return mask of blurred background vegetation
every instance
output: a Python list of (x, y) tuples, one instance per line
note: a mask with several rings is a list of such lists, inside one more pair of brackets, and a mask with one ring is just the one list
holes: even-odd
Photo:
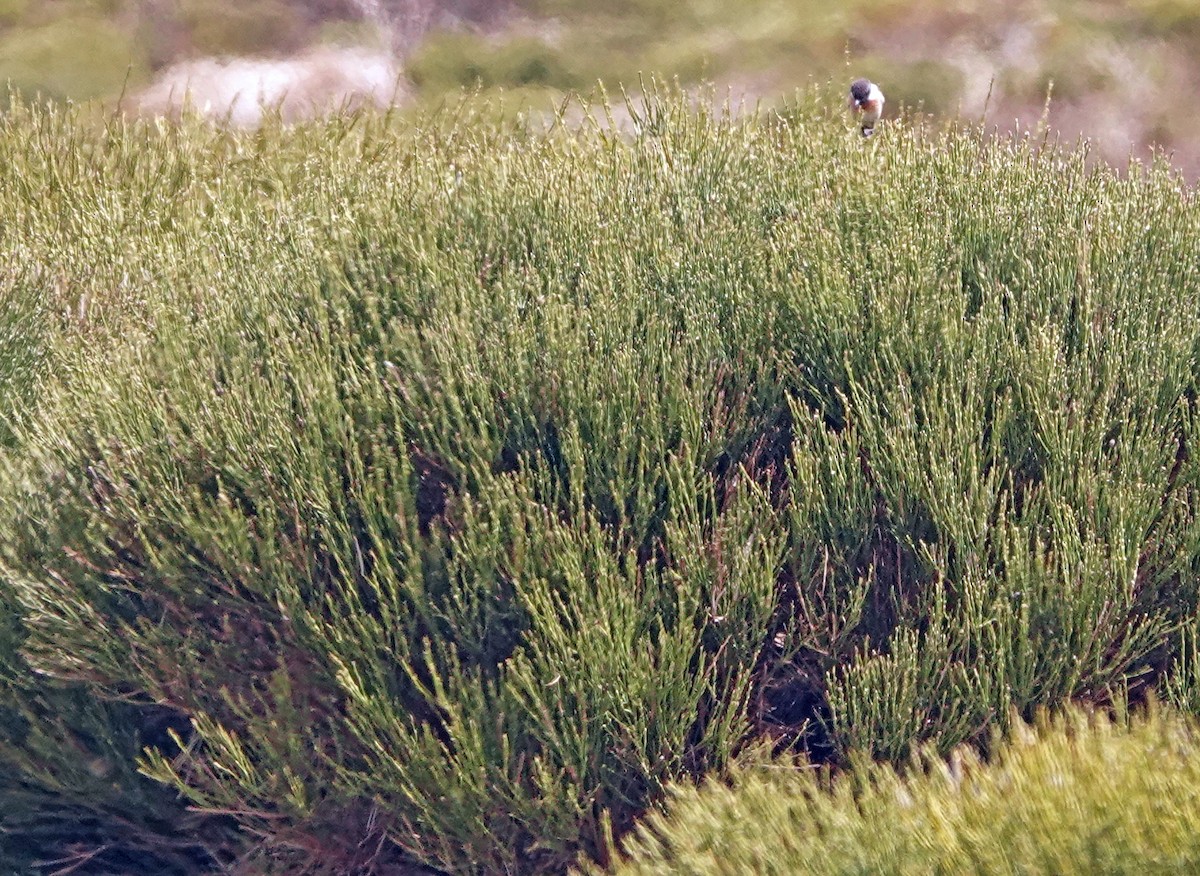
[[(678, 78), (685, 86), (709, 80), (736, 98), (772, 103), (809, 81), (865, 74), (883, 84), (892, 109), (904, 104), (934, 113), (984, 117), (1002, 129), (1033, 127), (1041, 119), (1051, 93), (1049, 124), (1067, 140), (1086, 135), (1098, 154), (1116, 163), (1158, 147), (1188, 172), (1200, 167), (1197, 114), (1180, 111), (1181, 99), (1200, 75), (1200, 0), (1030, 0), (1001, 7), (972, 0), (848, 0), (832, 3), (815, 0), (619, 0), (601, 5), (571, 0), (0, 0), (0, 77), (23, 96), (75, 101), (137, 95), (161, 81), (174, 64), (205, 57), (286, 57), (327, 47), (369, 47), (391, 58), (406, 106), (429, 106), (464, 88), (517, 92), (509, 104), (547, 107), (565, 91), (636, 83), (643, 72)], [(290, 93), (325, 89), (332, 104), (362, 85), (324, 59), (317, 74), (280, 86)], [(199, 91), (210, 67), (187, 82)], [(176, 100), (184, 89), (174, 84), (167, 89)], [(164, 109), (160, 100), (148, 103), (154, 112)]]

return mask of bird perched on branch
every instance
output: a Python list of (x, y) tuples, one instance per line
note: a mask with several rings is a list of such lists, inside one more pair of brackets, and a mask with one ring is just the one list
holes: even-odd
[(878, 86), (865, 78), (858, 78), (851, 84), (848, 104), (851, 110), (858, 114), (863, 137), (867, 137), (873, 135), (874, 127), (882, 113), (884, 102), (884, 96)]

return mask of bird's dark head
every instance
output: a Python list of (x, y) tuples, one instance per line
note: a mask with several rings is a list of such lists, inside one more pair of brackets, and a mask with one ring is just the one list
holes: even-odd
[(864, 78), (859, 78), (852, 83), (850, 89), (850, 96), (855, 105), (860, 105), (869, 99), (871, 84), (869, 80)]

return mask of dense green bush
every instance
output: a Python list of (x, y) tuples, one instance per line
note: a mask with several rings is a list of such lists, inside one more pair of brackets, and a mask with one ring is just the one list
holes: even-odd
[[(248, 133), (112, 120), (97, 128), (53, 112), (19, 110), (1, 121), (0, 254), (13, 265), (11, 325), (30, 324), (32, 346), (9, 345), (23, 415), (12, 418), (0, 481), (0, 593), (15, 613), (5, 665), (16, 713), (43, 695), (79, 704), (34, 750), (20, 720), (5, 721), (0, 755), (23, 789), (105, 757), (122, 764), (104, 778), (126, 832), (59, 836), (44, 860), (136, 843), (265, 872), (389, 872), (409, 861), (451, 872), (561, 872), (581, 853), (599, 856), (672, 782), (724, 770), (737, 750), (763, 736), (843, 765), (856, 753), (904, 759), (920, 744), (944, 753), (1042, 705), (1121, 702), (1157, 685), (1176, 703), (1193, 703), (1196, 660), (1178, 631), (1196, 614), (1195, 423), (1199, 218), (1191, 194), (1163, 167), (1120, 175), (1044, 145), (890, 123), (866, 141), (842, 118), (840, 93), (810, 93), (778, 116), (737, 116), (670, 94), (567, 124), (577, 111), (504, 129), (477, 122), (471, 105), (413, 128), (371, 113)], [(176, 788), (196, 826), (147, 816), (163, 787)], [(0, 829), (31, 847), (43, 826), (0, 809)]]
[(934, 756), (922, 757), (903, 775), (886, 765), (864, 763), (852, 774), (831, 780), (825, 772), (789, 762), (765, 764), (737, 773), (731, 786), (717, 782), (671, 791), (668, 814), (651, 816), (627, 844), (628, 858), (610, 872), (624, 876), (663, 874), (880, 874), (973, 874), (1177, 874), (1200, 868), (1200, 742), (1195, 723), (1157, 714), (1126, 727), (1073, 710), (1060, 718), (1016, 725), (1012, 739), (1001, 744), (989, 764), (982, 763), (972, 749), (958, 750), (948, 763)]

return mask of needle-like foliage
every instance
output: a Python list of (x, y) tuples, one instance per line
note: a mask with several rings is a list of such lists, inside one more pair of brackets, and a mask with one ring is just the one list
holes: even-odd
[[(415, 127), (371, 113), (238, 133), (196, 124), (95, 120), (18, 107), (0, 122), (4, 330), (0, 332), (6, 431), (0, 491), (0, 592), (7, 615), (0, 651), (0, 788), (36, 801), (17, 815), (0, 806), (0, 832), (20, 856), (106, 873), (116, 849), (159, 849), (147, 868), (239, 866), (250, 872), (390, 873), (416, 864), (452, 873), (559, 873), (581, 854), (598, 856), (675, 782), (717, 772), (761, 736), (835, 764), (983, 741), (1010, 716), (1075, 700), (1119, 704), (1157, 686), (1175, 704), (1195, 703), (1196, 660), (1188, 635), (1197, 608), (1196, 430), (1200, 217), (1191, 194), (1166, 168), (1093, 169), (1084, 153), (892, 120), (865, 143), (839, 114), (839, 100), (817, 89), (779, 113), (734, 112), (672, 94), (491, 124), (467, 104)], [(89, 764), (103, 789), (70, 778)]]

